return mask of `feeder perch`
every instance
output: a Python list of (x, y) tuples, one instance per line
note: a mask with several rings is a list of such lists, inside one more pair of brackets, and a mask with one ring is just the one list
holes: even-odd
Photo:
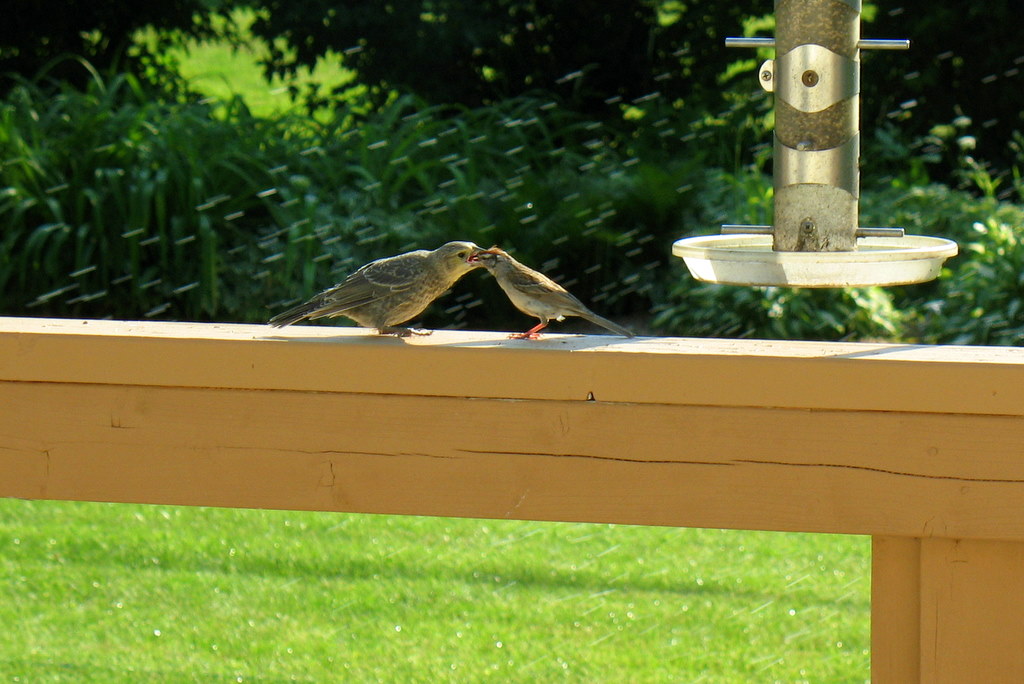
[(804, 287), (840, 287), (911, 284), (935, 279), (944, 261), (957, 253), (956, 242), (936, 237), (904, 235), (903, 228), (859, 227), (859, 132), (860, 51), (870, 49), (907, 50), (908, 40), (860, 40), (860, 0), (776, 0), (776, 38), (728, 38), (726, 47), (775, 47), (776, 59), (765, 61), (757, 71), (760, 87), (775, 94), (774, 171), (774, 213), (772, 226), (722, 226), (722, 234), (681, 239), (673, 244), (673, 254), (684, 259), (693, 277), (704, 282), (744, 285)]

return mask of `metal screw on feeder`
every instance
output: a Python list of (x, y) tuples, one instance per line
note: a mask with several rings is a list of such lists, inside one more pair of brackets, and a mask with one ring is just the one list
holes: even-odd
[(694, 277), (707, 282), (806, 287), (838, 287), (907, 284), (934, 279), (944, 261), (958, 251), (954, 241), (924, 236), (905, 236), (901, 228), (859, 228), (859, 134), (860, 51), (868, 49), (908, 49), (908, 40), (860, 40), (860, 0), (776, 0), (776, 38), (728, 38), (727, 47), (775, 47), (776, 59), (765, 61), (758, 70), (759, 85), (775, 95), (774, 174), (774, 214), (772, 226), (722, 226), (722, 234), (682, 239), (673, 244), (673, 253), (683, 258)]

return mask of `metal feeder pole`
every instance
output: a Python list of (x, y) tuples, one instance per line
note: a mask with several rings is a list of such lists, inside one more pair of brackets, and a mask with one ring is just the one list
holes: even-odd
[(902, 228), (859, 227), (859, 121), (860, 51), (870, 49), (902, 50), (909, 48), (909, 40), (860, 40), (861, 0), (775, 0), (776, 38), (726, 38), (726, 47), (773, 47), (777, 58), (764, 61), (756, 75), (762, 89), (775, 93), (774, 170), (774, 225), (722, 225), (720, 235), (687, 237), (673, 242), (673, 254), (684, 259), (693, 277), (704, 282), (738, 285), (799, 287), (853, 287), (912, 284), (936, 278), (944, 261), (958, 252), (955, 241), (926, 236), (905, 236)]
[(774, 251), (851, 251), (855, 249), (859, 212), (859, 62), (860, 0), (776, 0), (776, 30), (774, 178)]
[[(758, 76), (761, 87), (775, 94), (774, 169), (774, 215), (772, 227), (750, 226), (746, 232), (772, 232), (774, 251), (799, 252), (855, 251), (857, 236), (902, 236), (901, 228), (859, 228), (859, 128), (860, 54), (861, 49), (907, 49), (909, 40), (860, 40), (861, 0), (775, 0), (776, 38), (728, 38), (725, 45), (732, 47), (775, 46), (777, 57), (762, 64)], [(742, 232), (741, 226), (730, 226), (722, 232)]]

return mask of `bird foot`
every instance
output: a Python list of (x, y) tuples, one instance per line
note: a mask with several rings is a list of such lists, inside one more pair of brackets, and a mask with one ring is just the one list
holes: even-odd
[(394, 335), (398, 337), (421, 336), (426, 336), (431, 335), (433, 331), (428, 329), (412, 328), (387, 327), (378, 329), (380, 335)]
[(540, 334), (536, 332), (531, 332), (527, 332), (510, 334), (508, 337), (510, 339), (523, 339), (536, 340), (540, 339)]

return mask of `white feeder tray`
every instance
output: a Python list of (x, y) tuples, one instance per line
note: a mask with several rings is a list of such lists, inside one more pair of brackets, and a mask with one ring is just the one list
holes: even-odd
[(719, 284), (831, 288), (900, 285), (924, 282), (936, 278), (945, 260), (957, 254), (957, 243), (946, 239), (927, 236), (906, 236), (898, 238), (858, 238), (856, 252), (776, 252), (772, 250), (772, 235), (715, 235), (686, 238), (674, 242), (673, 255), (683, 258), (693, 277), (701, 281)]

